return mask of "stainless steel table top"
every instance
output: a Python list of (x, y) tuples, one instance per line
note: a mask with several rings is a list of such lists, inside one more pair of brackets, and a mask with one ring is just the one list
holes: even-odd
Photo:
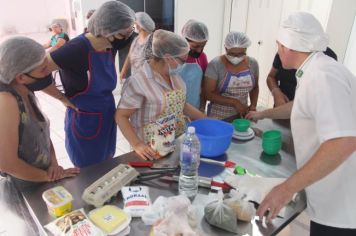
[[(231, 160), (236, 162), (248, 170), (265, 177), (289, 177), (296, 169), (292, 139), (288, 121), (280, 122), (276, 122), (269, 120), (264, 120), (252, 125), (256, 135), (255, 138), (249, 141), (240, 141), (232, 140), (231, 145), (225, 155), (215, 158), (218, 160)], [(59, 185), (63, 186), (74, 196), (73, 209), (84, 208), (87, 213), (94, 208), (82, 201), (81, 196), (85, 188), (120, 163), (126, 163), (130, 161), (136, 161), (140, 160), (136, 154), (132, 152), (106, 161), (94, 166), (83, 168), (77, 177), (60, 181), (56, 183), (51, 183), (45, 184), (23, 191), (24, 198), (33, 218), (39, 227), (41, 234), (46, 234), (42, 227), (54, 219), (47, 212), (46, 204), (42, 199), (42, 193), (49, 188)], [(301, 194), (301, 198), (297, 202), (288, 205), (283, 219), (278, 218), (266, 225), (259, 221), (254, 220), (250, 223), (238, 222), (239, 230), (239, 235), (247, 234), (252, 235), (275, 235), (301, 212), (305, 209), (306, 205), (304, 194)], [(203, 214), (204, 206), (212, 200), (210, 195), (208, 189), (200, 188), (198, 194), (192, 203), (198, 207), (198, 217), (201, 219), (199, 227), (203, 235), (235, 235), (209, 225), (203, 218)], [(278, 129), (282, 131), (283, 137), (283, 142), (282, 149), (275, 157), (267, 156), (262, 153), (261, 140), (262, 132), (270, 129)], [(150, 195), (152, 202), (159, 196), (173, 196), (178, 194), (178, 187), (177, 183), (157, 180), (152, 180), (144, 183), (144, 184), (150, 187)], [(201, 176), (212, 177), (219, 174), (223, 171), (223, 167), (211, 164), (201, 162), (199, 173)], [(150, 227), (145, 225), (139, 218), (132, 220), (130, 235), (148, 235)], [(164, 158), (159, 162), (178, 163), (179, 147), (175, 152)], [(109, 202), (123, 207), (121, 192)], [(30, 222), (27, 216), (23, 221)], [(21, 207), (20, 212), (25, 211)], [(16, 212), (20, 209), (12, 209)], [(33, 222), (29, 228), (33, 228)], [(11, 199), (4, 200), (11, 202)]]

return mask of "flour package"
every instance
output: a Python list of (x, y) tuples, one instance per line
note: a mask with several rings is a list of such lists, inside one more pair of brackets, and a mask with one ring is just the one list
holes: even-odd
[(175, 150), (175, 138), (176, 122), (175, 115), (173, 114), (160, 119), (159, 119), (154, 123), (152, 124), (153, 128), (153, 135), (151, 138), (150, 145), (157, 153), (160, 157), (166, 156), (166, 155)]
[(133, 217), (141, 217), (146, 210), (148, 209), (151, 204), (151, 201), (149, 195), (149, 188), (146, 186), (126, 186), (128, 187), (123, 187), (121, 190), (124, 202), (124, 211), (129, 214)]
[(80, 210), (75, 210), (53, 221), (45, 226), (46, 229), (54, 235), (57, 236), (104, 236), (105, 234), (90, 221), (86, 215), (83, 209), (78, 209)]

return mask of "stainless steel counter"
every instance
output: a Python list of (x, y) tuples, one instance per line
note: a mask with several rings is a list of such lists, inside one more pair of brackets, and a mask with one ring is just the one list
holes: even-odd
[[(232, 160), (249, 170), (262, 176), (271, 177), (289, 177), (296, 169), (292, 139), (288, 122), (274, 122), (270, 120), (265, 120), (252, 125), (256, 135), (255, 139), (248, 141), (239, 141), (233, 140), (230, 147), (225, 155), (217, 158), (217, 160)], [(27, 206), (39, 228), (41, 235), (46, 233), (42, 227), (54, 219), (48, 214), (46, 205), (41, 196), (44, 191), (57, 185), (62, 185), (74, 196), (73, 209), (84, 208), (86, 212), (90, 211), (93, 207), (86, 204), (81, 200), (82, 193), (85, 188), (120, 163), (126, 163), (130, 161), (139, 160), (138, 156), (134, 153), (129, 153), (121, 156), (87, 168), (83, 168), (77, 177), (53, 183), (44, 184), (37, 187), (23, 191), (23, 195)], [(304, 193), (300, 199), (295, 203), (288, 205), (283, 219), (277, 218), (272, 223), (265, 225), (256, 220), (250, 223), (238, 223), (239, 229), (239, 235), (247, 234), (252, 235), (275, 235), (301, 212), (306, 208)], [(205, 205), (212, 200), (207, 189), (200, 188), (199, 193), (192, 203), (198, 207), (198, 215), (201, 219), (199, 227), (203, 235), (235, 235), (211, 226), (203, 219), (203, 210)], [(283, 143), (282, 150), (275, 157), (266, 156), (262, 153), (261, 140), (262, 132), (269, 129), (278, 129), (282, 131), (283, 137)], [(173, 196), (178, 194), (178, 188), (177, 183), (157, 180), (152, 180), (144, 183), (150, 187), (150, 196), (153, 202), (159, 195), (168, 196)], [(22, 214), (27, 216), (23, 220), (31, 232), (38, 234), (35, 228), (33, 222), (28, 216), (23, 207), (10, 209), (12, 204), (13, 199), (1, 197), (0, 201), (7, 201), (7, 207), (16, 214)], [(223, 167), (211, 164), (201, 163), (199, 170), (201, 176), (211, 177), (217, 175), (223, 171)], [(148, 235), (150, 227), (144, 225), (141, 219), (134, 219), (131, 224), (131, 231), (130, 235)], [(178, 163), (178, 159), (178, 149), (160, 162)], [(109, 202), (123, 207), (121, 192)], [(3, 192), (3, 185), (0, 191)]]

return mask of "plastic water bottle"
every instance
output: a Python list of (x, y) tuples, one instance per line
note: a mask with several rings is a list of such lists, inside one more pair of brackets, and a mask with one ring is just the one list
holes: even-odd
[(195, 128), (191, 126), (188, 128), (182, 143), (181, 145), (180, 158), (180, 166), (181, 168), (179, 180), (179, 194), (187, 196), (189, 198), (193, 198), (196, 196), (198, 189), (198, 169), (200, 162), (200, 143), (198, 138), (195, 133)]

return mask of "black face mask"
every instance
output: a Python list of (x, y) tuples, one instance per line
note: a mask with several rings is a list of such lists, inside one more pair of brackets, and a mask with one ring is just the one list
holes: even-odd
[(38, 91), (42, 90), (52, 84), (53, 80), (53, 77), (51, 73), (50, 74), (42, 78), (37, 78), (32, 76), (28, 74), (24, 74), (31, 78), (35, 80), (35, 82), (30, 84), (26, 84), (26, 86), (29, 90), (35, 92), (33, 91)]
[(127, 38), (120, 39), (114, 38), (113, 42), (110, 42), (112, 46), (112, 48), (116, 50), (120, 50), (126, 47), (138, 34), (134, 32)]
[(199, 58), (202, 52), (197, 52), (191, 49), (190, 50), (188, 54), (190, 56), (194, 58)]

